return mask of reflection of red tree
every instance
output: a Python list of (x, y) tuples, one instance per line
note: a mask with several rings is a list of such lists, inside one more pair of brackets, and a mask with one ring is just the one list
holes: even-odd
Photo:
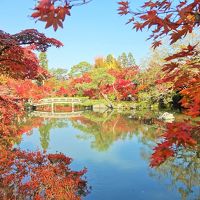
[[(55, 105), (54, 106), (54, 111), (57, 112), (72, 112), (72, 106)], [(41, 106), (37, 108), (37, 111), (40, 111), (51, 112), (51, 110), (52, 108), (48, 106)], [(73, 111), (80, 111), (80, 107), (78, 106), (76, 107), (74, 107)]]
[(84, 170), (79, 172), (71, 171), (69, 168), (69, 164), (71, 163), (71, 159), (62, 154), (53, 154), (45, 155), (39, 152), (29, 153), (24, 151), (16, 150), (5, 150), (1, 151), (0, 166), (0, 198), (9, 200), (14, 199), (31, 199), (29, 198), (38, 199), (57, 199), (76, 200), (80, 199), (80, 197), (86, 190), (86, 182), (81, 179), (81, 177), (86, 171)]
[(175, 123), (171, 123), (167, 124), (167, 129), (165, 133), (163, 135), (163, 142), (159, 143), (154, 149), (154, 152), (151, 157), (151, 161), (150, 166), (154, 167), (158, 166), (164, 162), (170, 157), (174, 156), (179, 153), (178, 152), (179, 148), (183, 148), (181, 147), (192, 149), (197, 149), (197, 138), (199, 137), (200, 127), (200, 126), (195, 126), (188, 122), (173, 122)]
[[(30, 120), (18, 115), (18, 120), (16, 120), (16, 116), (11, 119), (13, 120), (0, 120), (0, 126), (1, 133), (0, 138), (0, 149), (1, 153), (0, 160), (0, 199), (12, 200), (13, 199), (56, 199), (77, 200), (81, 198), (81, 196), (87, 193), (86, 182), (80, 178), (86, 171), (85, 169), (79, 172), (73, 171), (69, 169), (69, 164), (71, 163), (71, 159), (62, 154), (46, 154), (39, 152), (28, 152), (17, 149), (13, 149), (13, 144), (20, 140), (21, 135), (25, 132), (31, 131), (33, 127), (38, 127), (42, 123), (41, 119), (33, 118)], [(17, 110), (12, 109), (13, 112), (17, 113)], [(6, 124), (2, 124), (1, 121), (6, 122)]]

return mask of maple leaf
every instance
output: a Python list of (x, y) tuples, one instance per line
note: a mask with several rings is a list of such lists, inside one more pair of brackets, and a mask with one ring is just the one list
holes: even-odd
[(162, 42), (160, 41), (154, 41), (152, 45), (153, 50), (154, 49), (162, 44)]
[(118, 8), (119, 13), (118, 11), (118, 14), (123, 15), (127, 15), (129, 12), (128, 7), (129, 9), (129, 2), (127, 1), (121, 1), (117, 3), (121, 6)]

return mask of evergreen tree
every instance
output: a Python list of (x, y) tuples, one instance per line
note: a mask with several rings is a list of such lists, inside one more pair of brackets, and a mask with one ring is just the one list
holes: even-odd
[(48, 61), (46, 52), (40, 52), (39, 55), (39, 62), (41, 67), (47, 70), (48, 70)]
[(124, 52), (118, 57), (118, 61), (121, 66), (122, 68), (123, 66), (123, 68), (128, 66), (128, 58), (125, 52)]
[(128, 67), (135, 66), (136, 65), (135, 58), (134, 58), (132, 53), (130, 51), (128, 54)]
[(113, 55), (112, 54), (108, 54), (106, 58), (106, 62), (109, 63), (115, 62), (114, 61), (115, 59)]

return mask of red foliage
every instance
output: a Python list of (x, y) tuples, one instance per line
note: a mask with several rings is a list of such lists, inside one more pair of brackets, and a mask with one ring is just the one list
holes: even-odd
[(0, 31), (0, 73), (17, 79), (21, 78), (22, 79), (27, 78), (32, 79), (37, 78), (38, 75), (41, 74), (46, 77), (48, 73), (39, 66), (39, 62), (36, 56), (32, 50), (46, 51), (48, 47), (53, 46), (51, 45), (58, 47), (62, 46), (62, 43), (52, 38), (48, 38), (43, 34), (39, 33), (37, 30), (29, 29), (13, 35)]
[(12, 95), (13, 95), (19, 99), (29, 99), (38, 100), (43, 98), (47, 96), (48, 96), (51, 91), (51, 88), (44, 86), (39, 86), (33, 83), (32, 82), (32, 81), (28, 79), (26, 80), (21, 80), (9, 79), (7, 83), (7, 87), (8, 87), (11, 92), (12, 90)]
[(59, 88), (60, 89), (56, 92), (56, 96), (63, 96), (67, 94), (68, 94), (68, 90), (63, 87)]
[(114, 84), (116, 89), (120, 96), (120, 99), (125, 99), (129, 96), (127, 95), (131, 95), (133, 96), (137, 93), (136, 86), (132, 81), (123, 79), (116, 79), (115, 83)]
[(84, 90), (84, 94), (83, 95), (87, 97), (87, 96), (91, 98), (94, 98), (96, 94), (96, 91), (93, 89), (87, 89), (89, 90)]
[(166, 132), (163, 134), (162, 138), (163, 142), (159, 143), (154, 149), (154, 153), (152, 154), (151, 159), (150, 166), (152, 167), (156, 167), (160, 165), (164, 162), (169, 158), (176, 155), (176, 153), (178, 154), (179, 149), (182, 148), (192, 148), (192, 149), (196, 147), (198, 138), (199, 136), (200, 126), (198, 125), (193, 125), (189, 122), (175, 122), (173, 123), (168, 123)]
[(82, 0), (70, 0), (66, 1), (58, 0), (39, 0), (38, 3), (38, 5), (34, 8), (35, 12), (30, 15), (35, 19), (46, 22), (46, 24), (45, 28), (47, 28), (51, 26), (53, 26), (54, 30), (56, 31), (58, 27), (64, 28), (63, 27), (63, 21), (64, 21), (66, 16), (70, 16), (70, 12), (72, 7), (80, 5), (85, 4), (90, 1)]
[(115, 77), (117, 79), (121, 79), (132, 80), (134, 79), (136, 74), (138, 74), (139, 70), (139, 67), (137, 66), (133, 66), (131, 67), (127, 67), (119, 70), (111, 69), (110, 68), (109, 73)]
[[(139, 68), (136, 66), (131, 66), (133, 67), (129, 67), (118, 70), (113, 69), (109, 70), (109, 73), (115, 77), (116, 79), (114, 84), (114, 90), (117, 91), (118, 95), (118, 99), (125, 99), (130, 95), (134, 96), (137, 92), (136, 88), (137, 86), (133, 81), (135, 77), (138, 73), (139, 72)], [(110, 92), (113, 92), (113, 86), (111, 89), (110, 87)]]
[(200, 69), (199, 58), (200, 52), (194, 47), (196, 46), (190, 46), (189, 44), (189, 46), (185, 48), (181, 51), (173, 55), (166, 58), (166, 60), (170, 62), (164, 66), (163, 70), (164, 70), (166, 74), (162, 81), (165, 82), (171, 81), (173, 83), (175, 91), (176, 90), (178, 90), (183, 97), (181, 101), (182, 105), (187, 109), (187, 114), (191, 115), (192, 116), (196, 116), (200, 115)]
[(71, 159), (62, 154), (50, 154), (46, 155), (39, 152), (34, 152), (34, 153), (17, 150), (9, 150), (5, 149), (1, 151), (0, 164), (0, 184), (1, 188), (0, 193), (0, 198), (9, 200), (14, 199), (27, 199), (31, 198), (38, 199), (57, 199), (76, 200), (80, 199), (81, 195), (87, 192), (86, 187), (86, 181), (81, 179), (82, 175), (87, 171), (85, 169), (79, 172), (69, 170), (69, 164), (71, 163)]
[(87, 73), (85, 73), (80, 77), (75, 78), (72, 80), (74, 84), (78, 84), (89, 83), (91, 82), (91, 78), (89, 74)]
[(156, 1), (148, 0), (141, 6), (141, 10), (137, 9), (136, 11), (131, 10), (129, 2), (125, 1), (120, 1), (118, 10), (120, 15), (125, 15), (129, 14), (130, 18), (128, 22), (133, 24), (133, 29), (139, 30), (141, 31), (146, 28), (151, 29), (153, 33), (149, 37), (149, 39), (153, 39), (153, 46), (154, 48), (160, 45), (162, 37), (166, 35), (170, 35), (171, 44), (175, 42), (186, 35), (187, 33), (191, 33), (194, 28), (200, 26), (200, 13), (199, 0), (187, 1), (175, 1), (173, 2), (169, 0), (160, 1), (154, 0)]

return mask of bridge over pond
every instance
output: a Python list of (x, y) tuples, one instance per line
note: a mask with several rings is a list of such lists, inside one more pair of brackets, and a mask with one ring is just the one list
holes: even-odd
[(32, 103), (32, 105), (36, 107), (48, 105), (51, 105), (51, 110), (53, 114), (54, 110), (54, 105), (57, 104), (71, 104), (72, 108), (72, 112), (74, 112), (74, 108), (75, 104), (80, 105), (81, 105), (89, 98), (85, 98), (71, 97), (60, 97), (62, 98), (57, 97), (55, 97), (50, 98), (45, 98), (38, 101), (39, 102)]

